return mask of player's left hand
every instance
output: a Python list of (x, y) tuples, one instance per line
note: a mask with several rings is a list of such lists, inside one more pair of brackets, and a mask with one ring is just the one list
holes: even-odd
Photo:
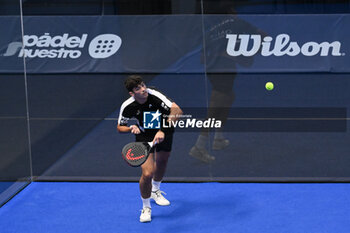
[(138, 126), (136, 125), (132, 125), (129, 127), (131, 131), (131, 133), (136, 134), (140, 134), (141, 132)]
[(153, 142), (154, 143), (158, 144), (162, 142), (164, 140), (165, 136), (164, 132), (160, 131), (158, 131), (155, 136)]

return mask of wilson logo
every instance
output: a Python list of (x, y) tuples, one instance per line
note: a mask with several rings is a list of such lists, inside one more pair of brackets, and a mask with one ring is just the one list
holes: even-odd
[(307, 56), (314, 56), (318, 55), (323, 56), (327, 56), (330, 54), (333, 56), (341, 56), (345, 55), (340, 52), (341, 44), (339, 41), (329, 42), (325, 42), (319, 43), (311, 41), (306, 43), (302, 45), (299, 45), (298, 42), (290, 41), (290, 36), (287, 34), (282, 34), (278, 35), (275, 39), (269, 36), (263, 38), (259, 35), (239, 34), (241, 35), (233, 34), (227, 34), (226, 37), (228, 40), (226, 51), (228, 55), (233, 56), (247, 56), (247, 57), (255, 55), (260, 51), (262, 56), (296, 56), (300, 54)]

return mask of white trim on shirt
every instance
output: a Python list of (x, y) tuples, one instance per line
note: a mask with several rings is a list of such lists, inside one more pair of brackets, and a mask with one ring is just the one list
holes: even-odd
[(125, 108), (129, 105), (135, 101), (134, 97), (131, 97), (129, 98), (125, 101), (123, 103), (121, 106), (121, 107), (118, 120), (118, 124), (120, 124), (120, 121), (122, 117), (122, 114)]
[(172, 101), (170, 101), (165, 95), (160, 92), (153, 89), (148, 88), (147, 90), (149, 94), (151, 94), (157, 97), (163, 101), (170, 109), (172, 105)]

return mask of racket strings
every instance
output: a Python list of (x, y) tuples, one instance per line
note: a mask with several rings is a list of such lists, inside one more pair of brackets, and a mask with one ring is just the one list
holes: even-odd
[(126, 144), (122, 150), (122, 154), (123, 158), (129, 165), (134, 167), (141, 166), (147, 159), (151, 148), (149, 144), (148, 143), (138, 142), (133, 142), (133, 143)]
[(123, 153), (125, 155), (126, 159), (134, 161), (142, 159), (145, 157), (147, 152), (145, 146), (138, 144), (136, 145), (132, 145), (128, 147), (124, 148)]
[(135, 153), (133, 154), (137, 156), (145, 155), (145, 151), (146, 152), (144, 147), (142, 146), (134, 146), (129, 149), (131, 149), (131, 153)]

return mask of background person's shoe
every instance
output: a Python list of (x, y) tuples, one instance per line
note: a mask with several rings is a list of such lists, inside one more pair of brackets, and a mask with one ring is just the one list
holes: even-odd
[(203, 162), (208, 163), (209, 163), (215, 160), (215, 157), (210, 155), (208, 152), (205, 148), (200, 148), (195, 145), (195, 146), (192, 147), (189, 153), (191, 156)]
[(214, 139), (212, 149), (215, 150), (221, 150), (229, 146), (230, 142), (228, 139)]

